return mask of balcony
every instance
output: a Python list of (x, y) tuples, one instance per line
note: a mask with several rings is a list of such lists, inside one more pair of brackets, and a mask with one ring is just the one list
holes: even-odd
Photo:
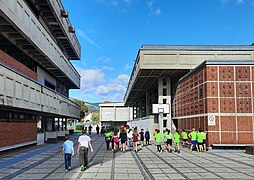
[(75, 103), (69, 99), (39, 84), (35, 81), (19, 73), (5, 65), (0, 63), (0, 106), (3, 106), (7, 108), (23, 109), (32, 111), (37, 112), (41, 114), (48, 114), (52, 116), (61, 117), (80, 118), (80, 107)]
[(0, 33), (10, 40), (14, 44), (24, 52), (38, 62), (45, 68), (63, 82), (71, 89), (80, 87), (80, 76), (76, 70), (72, 65), (59, 47), (51, 36), (35, 16), (26, 3), (22, 0), (0, 0), (0, 27)]
[[(72, 26), (68, 18), (68, 11), (64, 11), (64, 8), (61, 1), (59, 0), (41, 0), (37, 1), (34, 1), (34, 4), (42, 16), (51, 31), (54, 35), (65, 51), (67, 53), (68, 59), (74, 60), (76, 59), (80, 59), (81, 55), (81, 48), (76, 36), (75, 31), (70, 31), (70, 27), (72, 27)], [(62, 13), (65, 12), (65, 14)]]

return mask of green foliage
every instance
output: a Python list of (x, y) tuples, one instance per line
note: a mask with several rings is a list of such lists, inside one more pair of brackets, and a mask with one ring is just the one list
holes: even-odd
[(83, 130), (84, 129), (84, 125), (76, 125), (76, 130)]
[(100, 117), (98, 112), (94, 112), (92, 115), (91, 122), (92, 120), (92, 124), (99, 124), (100, 122), (100, 118), (98, 117)]
[(88, 111), (88, 107), (85, 103), (84, 101), (76, 99), (73, 100), (80, 106), (80, 119), (83, 119), (85, 117), (85, 113), (89, 112)]

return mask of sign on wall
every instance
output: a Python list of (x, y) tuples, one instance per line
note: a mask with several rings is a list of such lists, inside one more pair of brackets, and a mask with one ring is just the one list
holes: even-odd
[(214, 116), (208, 116), (208, 126), (215, 126), (216, 124), (216, 117)]

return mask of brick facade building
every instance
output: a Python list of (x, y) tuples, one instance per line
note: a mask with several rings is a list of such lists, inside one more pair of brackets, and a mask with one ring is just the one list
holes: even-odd
[(190, 132), (192, 128), (202, 128), (207, 131), (208, 137), (208, 145), (217, 144), (254, 144), (253, 113), (254, 109), (253, 105), (254, 87), (254, 61), (205, 61), (180, 79), (175, 89), (175, 95), (173, 98), (172, 118), (177, 120), (178, 129), (185, 129)]

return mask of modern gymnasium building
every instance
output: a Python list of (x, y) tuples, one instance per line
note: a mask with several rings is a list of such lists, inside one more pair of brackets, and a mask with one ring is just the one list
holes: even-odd
[[(143, 45), (139, 50), (124, 99), (125, 106), (133, 106), (134, 118), (129, 123), (132, 127), (137, 125), (141, 128), (148, 128), (152, 133), (156, 128), (183, 129), (189, 131), (193, 128), (197, 129), (201, 127), (207, 131), (208, 139), (208, 145), (219, 144), (254, 144), (254, 105), (253, 101), (254, 91), (254, 46), (236, 46), (232, 45), (224, 46), (184, 46), (150, 45)], [(161, 119), (158, 114), (152, 113), (152, 104), (170, 104), (170, 114), (163, 114)]]
[(76, 36), (75, 31), (68, 18), (68, 11), (65, 10), (60, 0), (56, 0), (52, 1), (48, 0), (0, 0), (0, 130), (1, 134), (0, 139), (0, 151), (22, 146), (26, 145), (44, 143), (44, 141), (50, 141), (55, 142), (64, 135), (67, 121), (66, 118), (79, 118), (79, 106), (69, 99), (69, 89), (78, 89), (80, 86), (80, 76), (69, 60), (80, 60), (81, 48)]

